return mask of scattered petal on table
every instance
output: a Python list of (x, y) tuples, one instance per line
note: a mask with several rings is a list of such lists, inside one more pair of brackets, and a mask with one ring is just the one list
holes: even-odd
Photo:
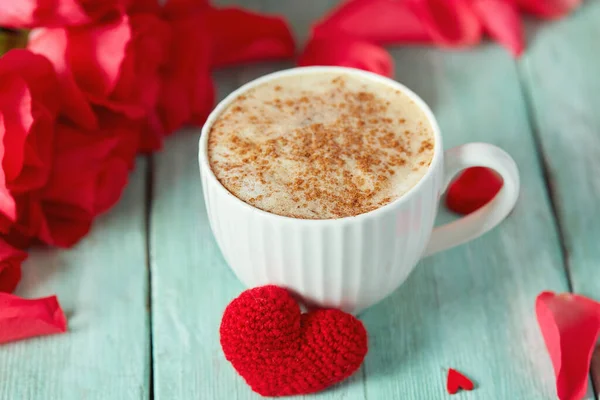
[(385, 49), (377, 45), (361, 40), (345, 36), (337, 36), (333, 37), (313, 38), (306, 46), (303, 53), (299, 58), (298, 65), (303, 66), (315, 65), (332, 66), (340, 66), (351, 67), (373, 72), (382, 75), (390, 77), (393, 73), (394, 66), (392, 58)]
[(6, 293), (0, 293), (0, 344), (22, 339), (38, 336), (54, 334), (66, 332), (67, 328), (67, 324), (65, 316), (55, 296), (37, 299), (25, 299)]
[(173, 18), (180, 18), (186, 16), (190, 16), (198, 12), (202, 12), (210, 7), (209, 0), (161, 0), (161, 3), (164, 4), (163, 8), (163, 12), (165, 16), (170, 19)]
[(525, 44), (522, 24), (517, 6), (512, 0), (477, 0), (472, 3), (474, 8), (484, 28), (490, 36), (497, 40), (511, 52), (516, 57), (520, 56), (524, 50)]
[(260, 61), (293, 57), (295, 50), (294, 40), (289, 27), (284, 19), (280, 17), (263, 15), (238, 8), (212, 8), (207, 12), (206, 19), (213, 41), (212, 65), (216, 67), (243, 62)]
[(316, 24), (313, 31), (315, 37), (333, 36), (339, 34), (353, 36), (365, 40), (382, 44), (391, 43), (414, 43), (425, 44), (432, 43), (432, 39), (422, 21), (417, 16), (409, 3), (395, 0), (351, 0), (344, 3)]
[(592, 354), (600, 332), (600, 303), (582, 296), (566, 293), (557, 295), (551, 292), (543, 292), (536, 298), (536, 315), (542, 333), (555, 371), (557, 394), (560, 400), (581, 400), (585, 395), (588, 384), (589, 370)]
[(473, 167), (466, 170), (454, 181), (450, 184), (446, 197), (446, 206), (450, 210), (463, 215), (469, 214), (479, 209), (492, 200), (502, 187), (503, 183), (502, 178), (492, 170), (482, 167)]

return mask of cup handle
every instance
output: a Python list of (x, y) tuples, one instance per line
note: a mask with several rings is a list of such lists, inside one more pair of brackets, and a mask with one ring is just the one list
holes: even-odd
[(478, 210), (460, 219), (434, 229), (423, 257), (463, 244), (480, 236), (492, 229), (506, 218), (515, 205), (519, 194), (520, 179), (515, 161), (503, 150), (493, 145), (482, 143), (471, 143), (453, 148), (445, 152), (445, 174), (443, 187), (445, 191), (452, 180), (460, 171), (470, 167), (487, 167), (499, 173), (503, 179), (503, 187), (493, 200)]

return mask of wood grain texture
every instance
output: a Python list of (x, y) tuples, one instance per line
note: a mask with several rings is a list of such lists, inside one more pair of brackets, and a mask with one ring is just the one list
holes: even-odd
[[(530, 100), (533, 119), (547, 168), (551, 191), (562, 230), (573, 291), (600, 300), (600, 247), (598, 243), (600, 236), (600, 56), (599, 48), (600, 30), (600, 1), (588, 1), (570, 17), (552, 24), (529, 24), (529, 50), (520, 64), (523, 80)], [(600, 389), (600, 357), (595, 357), (597, 367), (593, 369), (597, 389)]]
[(24, 297), (36, 297), (56, 294), (68, 318), (69, 330), (66, 334), (37, 338), (0, 346), (0, 399), (21, 400), (145, 399), (149, 397), (149, 377), (150, 355), (147, 298), (147, 274), (145, 218), (146, 160), (138, 160), (138, 165), (120, 202), (114, 209), (96, 221), (90, 234), (71, 250), (49, 249), (35, 249), (23, 268), (23, 279), (16, 293)]

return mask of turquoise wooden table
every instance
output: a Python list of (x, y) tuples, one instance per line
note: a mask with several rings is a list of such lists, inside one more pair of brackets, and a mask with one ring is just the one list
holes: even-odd
[[(600, 2), (591, 0), (568, 18), (554, 23), (528, 21), (528, 52), (517, 62), (497, 45), (488, 43), (469, 51), (451, 52), (429, 48), (392, 48), (396, 63), (395, 78), (419, 93), (432, 107), (442, 128), (446, 148), (470, 141), (487, 141), (505, 149), (517, 160), (522, 176), (522, 193), (517, 207), (503, 225), (476, 241), (422, 261), (405, 284), (392, 295), (360, 316), (370, 333), (370, 350), (361, 370), (346, 383), (308, 399), (445, 399), (445, 371), (449, 366), (464, 371), (477, 382), (476, 390), (456, 395), (455, 399), (516, 400), (555, 399), (554, 376), (534, 315), (534, 299), (541, 290), (572, 291), (600, 299), (600, 102)], [(257, 398), (225, 360), (218, 341), (218, 328), (224, 307), (244, 289), (224, 262), (211, 233), (205, 213), (197, 165), (198, 129), (179, 132), (156, 156), (139, 159), (128, 188), (118, 206), (97, 221), (90, 235), (72, 250), (36, 250), (24, 268), (24, 279), (16, 293), (26, 297), (57, 293), (69, 319), (69, 333), (0, 346), (0, 400), (160, 399), (177, 400), (189, 399), (226, 400)], [(336, 2), (317, 0), (304, 1), (258, 0), (243, 2), (252, 9), (286, 14), (301, 42), (306, 38), (310, 23)], [(220, 98), (254, 77), (292, 65), (288, 63), (269, 63), (222, 70), (216, 74)], [(600, 356), (589, 374), (600, 389)], [(440, 221), (452, 218), (442, 210)], [(588, 399), (596, 397), (590, 383)]]

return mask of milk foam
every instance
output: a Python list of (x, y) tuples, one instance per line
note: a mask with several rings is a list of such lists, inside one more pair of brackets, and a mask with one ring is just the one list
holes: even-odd
[(209, 133), (208, 153), (211, 167), (217, 178), (231, 193), (243, 201), (268, 212), (297, 218), (322, 219), (338, 218), (361, 214), (390, 203), (410, 190), (426, 173), (433, 157), (434, 137), (432, 128), (424, 112), (405, 94), (382, 83), (348, 74), (322, 73), (308, 73), (276, 79), (251, 89), (234, 100), (219, 117)]

